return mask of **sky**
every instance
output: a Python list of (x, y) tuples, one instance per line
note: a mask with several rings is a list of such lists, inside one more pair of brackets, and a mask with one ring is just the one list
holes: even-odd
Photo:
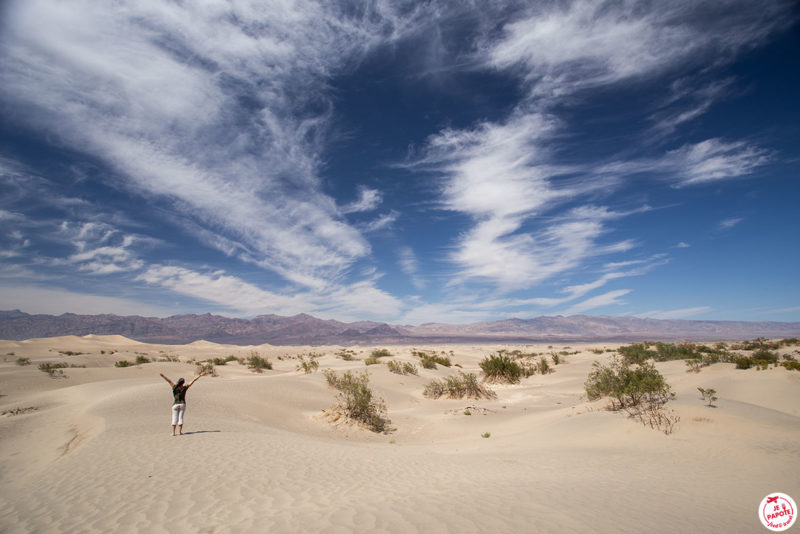
[(12, 0), (0, 3), (0, 309), (40, 313), (108, 313), (154, 316), (208, 312), (233, 317), (307, 313), (324, 319), (386, 321), (394, 324), (455, 323), (577, 314), (704, 320), (800, 321), (800, 142), (800, 9), (795, 2), (774, 0), (570, 1), (476, 1), (144, 0), (115, 2)]

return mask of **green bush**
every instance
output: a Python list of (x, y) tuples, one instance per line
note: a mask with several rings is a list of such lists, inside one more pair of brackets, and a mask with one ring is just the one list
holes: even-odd
[(618, 348), (617, 351), (622, 357), (623, 361), (628, 364), (642, 364), (649, 359), (654, 358), (659, 354), (656, 351), (648, 350), (646, 344), (631, 344), (633, 345), (623, 346)]
[(800, 371), (800, 362), (794, 361), (785, 361), (780, 364), (786, 369), (789, 370), (796, 370)]
[(52, 378), (66, 377), (65, 376), (62, 369), (68, 367), (66, 363), (54, 363), (47, 362), (39, 364), (38, 369), (41, 371), (45, 372)]
[(366, 366), (367, 365), (373, 365), (381, 363), (379, 359), (377, 357), (371, 356), (369, 357), (368, 357), (363, 360)]
[(115, 363), (115, 367), (121, 367), (119, 368), (134, 366), (135, 364), (129, 361), (125, 360), (121, 360), (116, 362)]
[(16, 360), (16, 364), (20, 366), (25, 366), (30, 364), (31, 362), (30, 358), (25, 357), (21, 357)]
[(347, 349), (343, 349), (338, 352), (334, 354), (343, 360), (347, 361), (351, 361), (355, 359), (355, 352), (351, 350)]
[(317, 370), (319, 366), (319, 362), (317, 361), (316, 356), (309, 356), (307, 361), (304, 356), (300, 356), (300, 363), (297, 365), (296, 370), (303, 370), (305, 374), (310, 374)]
[(446, 377), (444, 380), (436, 379), (430, 381), (424, 388), (423, 393), (425, 397), (436, 399), (445, 396), (452, 399), (469, 398), (480, 399), (485, 398), (487, 399), (496, 397), (496, 393), (490, 389), (479, 383), (476, 375), (472, 373), (466, 374), (460, 371), (458, 375)]
[(507, 356), (501, 355), (491, 355), (484, 358), (479, 364), (486, 380), (490, 382), (497, 382), (518, 383), (523, 372), (522, 367), (516, 362)]
[(375, 358), (388, 357), (392, 357), (393, 355), (390, 351), (384, 348), (380, 348), (382, 349), (376, 349), (371, 352), (371, 356)]
[(412, 349), (412, 355), (420, 358), (422, 367), (428, 369), (435, 369), (437, 364), (447, 367), (451, 367), (452, 363), (449, 357), (438, 355), (434, 352), (418, 351)]
[(369, 386), (369, 374), (365, 371), (360, 375), (347, 371), (340, 377), (333, 371), (325, 375), (328, 382), (339, 391), (338, 397), (339, 401), (338, 408), (343, 411), (345, 416), (364, 425), (374, 432), (385, 432), (389, 430), (388, 426), (390, 421), (386, 416), (386, 406), (384, 400), (374, 395)]
[(775, 353), (767, 349), (760, 349), (752, 352), (751, 358), (756, 361), (763, 361), (778, 362), (778, 355)]
[(417, 375), (418, 371), (415, 365), (409, 362), (402, 362), (395, 360), (390, 361), (386, 362), (387, 367), (389, 368), (390, 372), (403, 375), (409, 375), (407, 374)]
[(708, 402), (708, 407), (713, 407), (713, 402), (719, 399), (716, 395), (716, 390), (710, 388), (706, 389), (700, 387), (697, 388), (700, 393), (703, 400)]
[(136, 357), (135, 364), (138, 365), (149, 363), (150, 363), (151, 360), (146, 357), (141, 355), (137, 355)]
[(546, 358), (545, 357), (541, 357), (539, 362), (538, 369), (539, 373), (544, 375), (553, 372)]
[(214, 363), (211, 361), (207, 360), (205, 361), (196, 363), (196, 369), (195, 374), (199, 374), (204, 372), (210, 376), (215, 377), (219, 376), (216, 371)]
[(615, 358), (607, 367), (596, 362), (593, 365), (593, 370), (589, 375), (585, 383), (585, 390), (589, 400), (595, 400), (605, 396), (612, 399), (611, 408), (615, 410), (637, 406), (643, 402), (650, 404), (663, 404), (670, 398), (671, 389), (652, 362), (646, 362), (639, 365), (632, 366), (625, 361)]
[(248, 368), (255, 372), (260, 373), (264, 370), (272, 370), (272, 365), (267, 358), (262, 357), (258, 352), (252, 351), (247, 359), (247, 364)]

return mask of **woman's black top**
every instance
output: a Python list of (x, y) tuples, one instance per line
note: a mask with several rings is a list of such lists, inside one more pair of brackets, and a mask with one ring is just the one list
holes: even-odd
[(188, 390), (188, 386), (183, 385), (179, 386), (175, 385), (173, 388), (174, 404), (185, 404), (185, 399), (186, 391)]

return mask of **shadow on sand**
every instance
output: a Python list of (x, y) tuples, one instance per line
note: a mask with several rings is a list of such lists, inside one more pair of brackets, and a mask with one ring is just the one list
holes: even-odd
[(201, 431), (197, 431), (183, 432), (183, 435), (201, 434), (204, 433), (218, 433), (222, 431), (218, 430), (199, 430)]

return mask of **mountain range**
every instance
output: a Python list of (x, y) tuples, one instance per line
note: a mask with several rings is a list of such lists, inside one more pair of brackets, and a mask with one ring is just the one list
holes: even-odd
[(800, 322), (769, 322), (665, 320), (618, 316), (543, 316), (530, 319), (513, 319), (465, 324), (428, 323), (419, 326), (397, 325), (367, 321), (346, 323), (334, 320), (324, 320), (305, 314), (288, 317), (276, 315), (261, 315), (252, 319), (230, 318), (218, 315), (177, 315), (165, 318), (105, 314), (99, 315), (80, 315), (68, 313), (60, 315), (33, 315), (15, 310), (0, 312), (0, 339), (14, 340), (71, 335), (120, 335), (142, 342), (169, 344), (184, 344), (199, 340), (225, 344), (252, 345), (268, 343), (275, 345), (326, 345), (443, 343), (498, 342), (516, 343), (602, 341), (624, 342), (646, 340), (701, 340), (705, 341), (750, 339), (758, 337), (794, 337), (800, 335)]

